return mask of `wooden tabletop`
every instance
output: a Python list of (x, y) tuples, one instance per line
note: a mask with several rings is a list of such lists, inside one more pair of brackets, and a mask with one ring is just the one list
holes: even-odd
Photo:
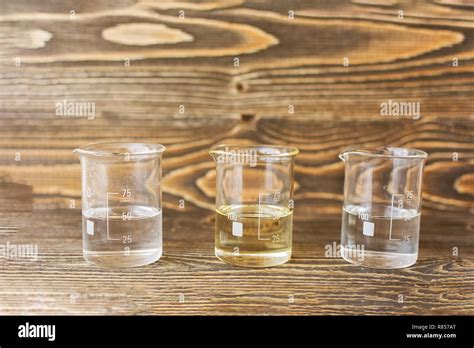
[[(463, 314), (474, 315), (474, 72), (473, 6), (460, 1), (239, 1), (152, 1), (146, 0), (0, 1), (0, 246), (37, 245), (38, 260), (0, 256), (0, 314)], [(87, 142), (123, 140), (160, 143), (167, 147), (163, 160), (164, 254), (158, 263), (134, 269), (102, 269), (85, 263), (82, 257), (80, 164), (71, 151)], [(368, 146), (391, 145), (418, 148), (429, 153), (424, 174), (420, 250), (417, 264), (403, 270), (374, 270), (352, 265), (325, 253), (328, 247), (340, 242), (343, 164), (336, 155), (344, 148), (351, 144)], [(221, 143), (287, 144), (301, 149), (296, 161), (293, 258), (283, 266), (265, 269), (243, 269), (224, 264), (213, 256), (215, 181), (214, 164), (207, 151)], [(390, 101), (420, 103), (420, 117), (382, 115), (381, 106)], [(60, 114), (56, 106), (69, 102), (94, 104), (93, 116)]]
[[(317, 217), (307, 220), (297, 219), (294, 228), (294, 253), (290, 262), (280, 267), (261, 269), (245, 269), (222, 263), (213, 256), (213, 213), (192, 208), (180, 212), (164, 210), (164, 254), (158, 262), (145, 267), (130, 269), (103, 269), (85, 263), (82, 257), (81, 214), (75, 209), (39, 210), (31, 214), (14, 214), (19, 228), (16, 244), (37, 242), (39, 253), (39, 260), (8, 259), (1, 267), (0, 309), (2, 314), (235, 314), (245, 315), (266, 314), (302, 315), (315, 314), (355, 315), (364, 314), (442, 314), (474, 314), (474, 271), (472, 228), (461, 214), (423, 215), (419, 259), (414, 266), (400, 270), (375, 270), (349, 264), (339, 258), (327, 257), (325, 246), (339, 243), (340, 221), (338, 217)], [(459, 256), (453, 256), (453, 247), (459, 248)]]

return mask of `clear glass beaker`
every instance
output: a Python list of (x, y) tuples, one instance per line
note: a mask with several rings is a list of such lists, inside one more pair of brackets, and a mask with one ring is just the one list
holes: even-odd
[(82, 207), (83, 253), (85, 260), (106, 267), (132, 267), (145, 265), (154, 262), (160, 258), (162, 253), (162, 210), (161, 187), (161, 156), (166, 147), (156, 144), (110, 142), (89, 144), (73, 151), (80, 159), (82, 170)]
[(344, 200), (341, 233), (341, 256), (349, 262), (369, 267), (390, 269), (407, 267), (415, 263), (418, 256), (418, 252), (421, 206), (422, 176), (424, 164), (428, 154), (419, 150), (391, 147), (381, 148), (350, 148), (340, 153), (339, 157), (345, 162)]
[(298, 149), (291, 147), (267, 145), (245, 145), (239, 146), (221, 145), (209, 151), (216, 163), (216, 213), (215, 236), (215, 253), (218, 258), (224, 261), (235, 265), (253, 267), (264, 267), (282, 264), (290, 260), (292, 248), (293, 188), (294, 157), (298, 154)]

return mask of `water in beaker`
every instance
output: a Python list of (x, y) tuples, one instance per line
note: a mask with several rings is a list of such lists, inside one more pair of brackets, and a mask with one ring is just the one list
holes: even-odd
[(421, 202), (421, 192), (423, 165), (427, 155), (423, 151), (400, 148), (389, 147), (374, 149), (349, 149), (341, 153), (340, 157), (346, 162), (344, 192), (344, 198), (341, 233), (341, 256), (347, 261), (365, 266), (377, 268), (401, 268), (410, 266), (416, 262), (418, 254)]
[[(83, 250), (86, 260), (102, 264), (106, 263), (110, 266), (137, 266), (154, 262), (162, 255), (162, 228), (161, 211), (153, 207), (136, 205), (123, 208), (118, 207), (100, 208), (93, 208), (86, 211), (82, 214), (83, 224), (83, 233), (86, 237), (83, 244)], [(125, 213), (126, 219), (121, 215)]]
[(107, 267), (131, 267), (149, 264), (159, 259), (162, 253), (162, 220), (161, 197), (161, 155), (164, 150), (162, 145), (131, 143), (99, 143), (87, 145), (74, 151), (80, 157), (82, 166), (82, 211), (83, 233), (83, 255), (87, 261)]
[(221, 145), (210, 152), (216, 162), (217, 180), (215, 242), (215, 253), (218, 258), (229, 263), (242, 266), (257, 267), (273, 266), (287, 262), (291, 258), (292, 246), (293, 185), (294, 156), (298, 153), (298, 149), (279, 146), (233, 146)]

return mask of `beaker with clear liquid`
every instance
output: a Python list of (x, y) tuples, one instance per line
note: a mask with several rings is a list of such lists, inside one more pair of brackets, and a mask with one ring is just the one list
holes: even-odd
[(82, 172), (82, 208), (83, 254), (86, 261), (105, 267), (135, 267), (153, 263), (162, 256), (162, 209), (161, 186), (161, 156), (166, 147), (156, 144), (110, 142), (89, 144), (74, 150), (74, 152), (80, 159)]
[(293, 176), (295, 157), (298, 153), (298, 149), (292, 147), (268, 145), (221, 145), (209, 151), (216, 164), (216, 211), (215, 234), (215, 255), (225, 262), (244, 267), (265, 267), (278, 265), (286, 262), (290, 259), (292, 250), (293, 194), (294, 182)]
[(381, 148), (350, 148), (340, 153), (339, 157), (345, 162), (344, 196), (341, 233), (341, 256), (348, 262), (368, 267), (388, 269), (404, 268), (414, 264), (418, 258), (418, 253), (421, 207), (422, 178), (424, 163), (427, 157), (426, 153), (420, 150), (392, 147)]

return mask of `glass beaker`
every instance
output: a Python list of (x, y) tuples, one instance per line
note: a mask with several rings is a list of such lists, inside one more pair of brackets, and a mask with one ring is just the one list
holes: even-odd
[(368, 267), (390, 269), (407, 267), (415, 263), (418, 256), (418, 252), (421, 206), (422, 176), (424, 163), (427, 157), (426, 153), (420, 150), (392, 147), (380, 148), (350, 148), (340, 153), (339, 157), (345, 162), (344, 196), (341, 235), (341, 255), (346, 261)]
[(106, 267), (132, 267), (145, 265), (154, 262), (160, 258), (162, 253), (162, 210), (161, 187), (161, 156), (166, 147), (156, 144), (110, 142), (89, 144), (74, 150), (74, 152), (80, 159), (82, 171), (82, 213), (83, 253), (85, 260)]
[(215, 253), (218, 258), (224, 261), (235, 265), (251, 267), (264, 267), (282, 264), (290, 260), (292, 249), (293, 189), (294, 158), (298, 153), (298, 149), (291, 147), (267, 145), (221, 145), (209, 151), (216, 163), (216, 211), (215, 234)]

